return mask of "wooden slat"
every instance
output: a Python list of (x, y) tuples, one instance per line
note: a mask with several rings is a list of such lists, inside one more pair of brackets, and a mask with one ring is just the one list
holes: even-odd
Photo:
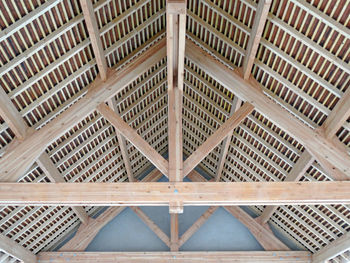
[(36, 255), (35, 255), (30, 251), (26, 249), (11, 239), (4, 235), (0, 234), (0, 250), (1, 250), (22, 261), (28, 263), (36, 263), (37, 261)]
[(184, 176), (187, 176), (206, 156), (226, 137), (244, 120), (246, 116), (247, 116), (253, 111), (254, 107), (249, 103), (246, 103), (236, 112), (216, 131), (200, 146), (188, 157), (184, 163)]
[(170, 247), (170, 240), (168, 236), (149, 218), (139, 207), (130, 207), (138, 216), (162, 241), (169, 247)]
[(170, 202), (181, 202), (185, 205), (207, 206), (228, 205), (280, 205), (325, 204), (350, 204), (350, 181), (338, 182), (326, 181), (324, 182), (235, 182), (231, 183), (217, 182), (196, 183), (178, 182), (144, 183), (42, 183), (0, 183), (0, 205), (16, 205), (20, 206), (31, 205), (58, 205), (79, 206), (83, 205), (104, 206), (112, 205), (131, 206), (168, 206)]
[(6, 93), (1, 87), (0, 90), (0, 115), (4, 120), (16, 136), (18, 138), (22, 140), (24, 139), (27, 133), (28, 128), (22, 117), (18, 111), (15, 107), (10, 99)]
[(195, 262), (199, 263), (204, 262), (209, 262), (213, 263), (222, 262), (249, 263), (274, 262), (303, 263), (310, 263), (311, 259), (310, 252), (302, 251), (290, 251), (286, 252), (272, 251), (250, 251), (218, 252), (210, 252), (205, 251), (201, 252), (62, 252), (42, 252), (37, 256), (41, 263), (61, 263), (69, 261), (71, 263), (94, 262), (116, 262), (123, 263), (150, 262), (165, 263), (172, 262), (191, 263)]
[(146, 157), (147, 157), (150, 162), (166, 176), (168, 176), (168, 161), (166, 160), (153, 148), (132, 128), (117, 114), (105, 104), (103, 103), (97, 106), (97, 110), (101, 113), (101, 115), (109, 121), (119, 133), (120, 133), (127, 139)]
[[(129, 182), (133, 182), (135, 181), (134, 178), (131, 165), (130, 160), (127, 149), (126, 141), (124, 136), (121, 133), (117, 132), (116, 131), (117, 138), (122, 156), (123, 158), (124, 165), (126, 170)], [(115, 112), (118, 114), (119, 114), (115, 97), (112, 97), (108, 102), (109, 107)]]
[(170, 235), (171, 233), (170, 242), (170, 250), (173, 251), (178, 251), (179, 249), (179, 238), (178, 213), (171, 213), (170, 216)]
[[(233, 133), (233, 129), (224, 140), (222, 144), (219, 158), (217, 171), (216, 172), (215, 181), (218, 182), (219, 182), (221, 177), (225, 162), (228, 151), (232, 139)], [(232, 114), (238, 110), (242, 103), (237, 97), (235, 97), (231, 107), (231, 111), (230, 114), (232, 117)]]
[(80, 0), (82, 10), (83, 10), (84, 17), (86, 25), (88, 30), (89, 36), (95, 56), (100, 75), (102, 80), (105, 81), (107, 77), (107, 65), (101, 40), (100, 35), (100, 34), (95, 16), (93, 5), (91, 0)]
[[(64, 245), (60, 249), (60, 251), (84, 251), (90, 243), (104, 226), (108, 224), (111, 220), (121, 213), (126, 207), (109, 207), (109, 208), (96, 218), (97, 219), (89, 218), (88, 224), (80, 225), (78, 230), (74, 237), (70, 240)], [(158, 170), (154, 170), (146, 176), (142, 181), (145, 182), (155, 182), (159, 180), (162, 176), (162, 175)]]
[[(61, 183), (65, 183), (66, 181), (65, 180), (59, 171), (56, 167), (51, 160), (49, 156), (46, 152), (45, 152), (40, 155), (40, 156), (37, 161), (38, 166), (42, 169), (45, 174), (50, 180), (52, 182)], [(86, 224), (88, 221), (89, 216), (88, 216), (83, 207), (72, 207), (72, 209), (76, 214), (78, 216), (82, 223)]]
[[(251, 233), (261, 245), (265, 250), (282, 251), (286, 251), (290, 249), (275, 236), (268, 226), (263, 226), (255, 219), (254, 219), (248, 214), (239, 207), (238, 206), (232, 207), (228, 206), (224, 206), (224, 210), (225, 209), (244, 225), (248, 228)], [(188, 178), (194, 182), (206, 182), (207, 180), (201, 175), (196, 171), (194, 171), (189, 174)]]
[(180, 247), (202, 226), (217, 209), (219, 207), (211, 207), (207, 209), (207, 211), (202, 214), (196, 221), (196, 222), (191, 225), (181, 237), (179, 241), (179, 247)]
[(243, 64), (243, 75), (244, 79), (248, 79), (250, 75), (254, 62), (260, 41), (264, 28), (267, 18), (270, 6), (271, 6), (272, 0), (261, 0), (258, 4), (257, 11), (256, 9), (255, 16), (253, 26), (250, 35), (247, 48), (244, 59)]
[(322, 134), (318, 133), (299, 121), (286, 110), (282, 108), (262, 93), (257, 83), (243, 79), (242, 75), (229, 69), (220, 63), (207, 53), (201, 49), (189, 40), (186, 44), (186, 56), (204, 71), (206, 72), (222, 85), (231, 91), (243, 100), (251, 103), (256, 109), (260, 113), (267, 117), (278, 126), (300, 141), (310, 152), (314, 151), (319, 153), (320, 157), (326, 159), (335, 166), (343, 173), (350, 177), (350, 158), (345, 149), (335, 145)]
[(123, 88), (134, 80), (152, 66), (165, 57), (165, 40), (162, 40), (143, 53), (137, 58), (131, 62), (125, 67), (116, 72), (112, 68), (108, 72), (108, 78), (104, 83), (99, 77), (89, 86), (87, 95), (74, 104), (55, 119), (39, 130), (28, 136), (21, 142), (14, 141), (0, 160), (0, 181), (17, 181), (34, 162), (52, 141), (75, 125), (81, 120), (96, 109), (96, 108), (102, 101), (106, 101)]
[(349, 87), (342, 97), (338, 102), (325, 121), (322, 126), (324, 128), (326, 137), (331, 138), (335, 136), (337, 132), (350, 116), (350, 89)]
[(350, 233), (347, 233), (342, 236), (329, 244), (321, 249), (317, 252), (313, 254), (312, 258), (312, 262), (315, 263), (323, 263), (337, 256), (350, 249)]
[[(297, 162), (293, 167), (289, 174), (287, 176), (284, 181), (288, 182), (295, 181), (299, 181), (302, 176), (306, 173), (307, 169), (311, 166), (315, 159), (313, 157), (308, 151), (304, 151), (302, 155), (300, 157)], [(263, 224), (267, 223), (268, 221), (276, 210), (277, 210), (278, 206), (266, 206), (262, 214), (259, 218), (259, 222)]]

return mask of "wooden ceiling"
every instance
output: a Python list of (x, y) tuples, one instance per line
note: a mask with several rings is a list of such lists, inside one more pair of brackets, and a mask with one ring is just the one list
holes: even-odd
[[(296, 118), (315, 131), (325, 127), (325, 137), (339, 140), (337, 146), (350, 153), (350, 115), (346, 105), (350, 108), (350, 2), (346, 0), (323, 1), (295, 0), (273, 0), (270, 8), (251, 72), (256, 88), (291, 113), (285, 118)], [(39, 130), (84, 98), (99, 74), (98, 64), (79, 0), (36, 0), (24, 1), (10, 0), (0, 2), (0, 73), (1, 97), (8, 97), (25, 123), (34, 130)], [(231, 136), (212, 151), (198, 166), (211, 177), (226, 182), (251, 181), (283, 181), (295, 170), (302, 155), (307, 153), (304, 144), (268, 116), (256, 109), (233, 131)], [(123, 144), (111, 123), (95, 110), (76, 120), (71, 127), (48, 144), (45, 151), (54, 166), (67, 182), (121, 182), (129, 180), (128, 169), (137, 181), (152, 169), (152, 163), (126, 139)], [(166, 38), (166, 0), (100, 0), (92, 1), (107, 67), (121, 71), (148, 49)], [(190, 41), (214, 57), (216, 61), (237, 72), (243, 65), (259, 3), (249, 0), (187, 0), (186, 42)], [(204, 70), (187, 53), (184, 65), (182, 122), (183, 126), (183, 155), (189, 156), (232, 115), (242, 103), (239, 97), (214, 76)], [(166, 156), (168, 152), (168, 106), (167, 59), (165, 54), (114, 96), (114, 111), (161, 155)], [(0, 211), (0, 232), (34, 253), (52, 250), (79, 226), (82, 218), (76, 210), (65, 206), (1, 206)], [(347, 204), (334, 205), (287, 205), (275, 207), (271, 216), (267, 220), (300, 247), (314, 253), (350, 231), (350, 209)], [(299, 181), (331, 181), (345, 175), (331, 169), (311, 158)], [(0, 154), (2, 161), (21, 133), (0, 114)], [(39, 162), (21, 168), (27, 172), (15, 174), (15, 182), (51, 182)], [(92, 216), (102, 208), (86, 206), (83, 213)], [(264, 212), (264, 206), (250, 206), (258, 216)], [(120, 147), (126, 147), (130, 164), (126, 164)], [(333, 261), (349, 260), (349, 252), (345, 252)], [(0, 257), (14, 263), (10, 256), (0, 252)], [(222, 154), (224, 148), (227, 156)]]

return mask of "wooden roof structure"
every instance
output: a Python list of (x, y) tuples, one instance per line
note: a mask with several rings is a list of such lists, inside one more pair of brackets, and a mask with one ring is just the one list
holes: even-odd
[[(142, 262), (147, 259), (157, 262), (196, 262), (200, 261), (245, 262), (350, 262), (350, 256), (350, 154), (350, 0), (101, 0), (9, 0), (0, 3), (0, 262), (66, 262), (95, 262), (97, 257), (103, 262)], [(170, 253), (82, 253), (100, 229), (123, 210), (128, 205), (170, 248)], [(204, 222), (216, 209), (220, 205), (247, 226), (266, 252), (178, 252), (179, 248)], [(137, 206), (143, 205), (168, 205), (171, 216), (171, 237), (166, 236)], [(211, 206), (182, 237), (178, 237), (178, 215), (185, 205), (207, 205)], [(269, 230), (267, 221), (307, 252), (291, 251)], [(77, 228), (77, 234), (57, 252), (50, 252)], [(259, 217), (254, 219), (237, 205), (245, 205)], [(163, 175), (169, 178), (169, 183), (156, 183)], [(91, 218), (102, 210), (102, 206), (110, 206), (96, 218)], [(196, 167), (206, 174), (207, 179), (199, 173)], [(182, 182), (186, 175), (192, 182)]]

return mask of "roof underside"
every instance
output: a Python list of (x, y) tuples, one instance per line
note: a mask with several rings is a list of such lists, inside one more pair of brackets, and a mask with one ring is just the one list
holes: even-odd
[[(39, 129), (86, 94), (89, 84), (96, 78), (98, 71), (81, 8), (78, 0), (46, 1), (41, 0), (21, 1), (0, 1), (0, 84), (30, 127)], [(350, 4), (347, 0), (326, 1), (273, 0), (255, 61), (252, 74), (261, 85), (265, 93), (309, 126), (316, 128), (322, 124), (350, 85)], [(235, 131), (229, 149), (222, 177), (222, 181), (279, 181), (284, 179), (304, 150), (304, 146), (258, 112), (254, 110)], [(128, 180), (114, 128), (98, 112), (94, 112), (47, 147), (47, 153), (68, 182), (119, 182)], [(165, 0), (94, 0), (94, 7), (108, 66), (120, 69), (146, 48), (166, 35)], [(241, 67), (247, 46), (257, 4), (250, 0), (221, 1), (201, 0), (188, 0), (186, 36), (230, 68)], [(167, 126), (167, 64), (165, 57), (115, 96), (120, 115), (162, 155), (166, 155), (168, 147)], [(189, 155), (229, 117), (234, 96), (186, 57), (185, 70), (183, 108), (183, 140), (184, 154)], [(0, 232), (36, 253), (52, 249), (79, 225), (80, 221), (70, 207), (0, 207)], [(269, 221), (303, 247), (314, 252), (350, 230), (350, 208), (345, 205), (280, 206)], [(128, 142), (127, 145), (134, 176), (138, 178), (151, 167), (151, 163)], [(213, 178), (216, 174), (220, 151), (220, 145), (199, 165)], [(15, 135), (0, 116), (0, 155), (4, 153)], [(332, 180), (315, 161), (301, 180), (305, 181)], [(21, 181), (30, 182), (47, 182), (50, 181), (35, 163)], [(350, 117), (336, 134), (346, 148), (350, 151)], [(96, 213), (100, 207), (85, 207), (89, 215)], [(253, 206), (253, 210), (259, 215), (263, 210), (263, 206)]]

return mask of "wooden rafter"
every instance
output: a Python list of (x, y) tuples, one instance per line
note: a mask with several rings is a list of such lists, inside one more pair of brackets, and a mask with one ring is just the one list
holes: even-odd
[(185, 182), (129, 183), (51, 183), (47, 184), (39, 183), (0, 183), (0, 205), (64, 205), (79, 206), (83, 205), (104, 206), (112, 205), (131, 206), (167, 206), (172, 202), (180, 202), (184, 205), (189, 206), (194, 205), (198, 206), (239, 205), (277, 205), (346, 204), (350, 203), (350, 181), (336, 182), (325, 182), (212, 182), (189, 183)]
[[(60, 248), (60, 251), (84, 251), (99, 232), (102, 228), (123, 211), (127, 207), (109, 207), (109, 208), (96, 218), (97, 219), (89, 218), (88, 224), (83, 224), (79, 226), (78, 230), (73, 238)], [(145, 182), (155, 182), (159, 180), (162, 176), (162, 175), (158, 170), (154, 170), (148, 174), (142, 181)]]
[[(219, 182), (221, 177), (229, 147), (232, 139), (233, 133), (234, 130), (233, 129), (223, 141), (221, 148), (218, 164), (218, 168), (217, 166), (215, 181), (218, 182)], [(231, 107), (231, 110), (230, 114), (231, 116), (238, 110), (242, 103), (237, 97), (235, 97)]]
[[(47, 153), (45, 152), (40, 155), (40, 156), (36, 161), (38, 165), (43, 171), (48, 178), (49, 178), (51, 182), (62, 183), (66, 182), (62, 175), (61, 175), (59, 171), (51, 160)], [(89, 216), (87, 214), (84, 208), (83, 207), (79, 207), (75, 206), (77, 207), (72, 207), (72, 209), (83, 223), (86, 224), (88, 221)]]
[[(225, 210), (230, 213), (244, 225), (248, 228), (251, 233), (261, 245), (265, 250), (274, 251), (286, 251), (290, 249), (275, 236), (271, 230), (266, 226), (262, 226), (257, 220), (253, 218), (239, 207), (237, 206), (224, 206)], [(196, 171), (192, 171), (188, 176), (189, 179), (194, 182), (206, 182), (207, 180), (201, 175)]]
[[(309, 152), (305, 150), (297, 162), (293, 167), (289, 174), (286, 177), (284, 181), (289, 182), (295, 181), (299, 181), (302, 176), (306, 173), (307, 169), (311, 166), (315, 159), (313, 157)], [(259, 219), (262, 224), (266, 224), (276, 210), (277, 210), (278, 206), (266, 206), (262, 214), (259, 218)]]
[(206, 156), (225, 138), (230, 135), (233, 130), (253, 111), (254, 107), (249, 103), (245, 103), (242, 107), (231, 116), (218, 130), (214, 132), (211, 136), (188, 157), (184, 163), (184, 176), (187, 176)]
[(321, 263), (328, 262), (328, 260), (332, 259), (346, 251), (350, 249), (350, 233), (347, 233), (342, 236), (321, 249), (312, 255), (312, 262), (315, 263)]
[(111, 123), (118, 132), (122, 134), (127, 139), (152, 163), (166, 176), (168, 176), (168, 161), (166, 160), (153, 148), (132, 128), (117, 114), (105, 104), (103, 103), (99, 105), (98, 104), (97, 109), (103, 116), (105, 118)]
[(111, 69), (108, 72), (108, 79), (104, 82), (98, 78), (89, 86), (89, 90), (86, 96), (81, 99), (44, 127), (27, 136), (22, 142), (14, 142), (12, 146), (5, 153), (0, 160), (0, 181), (15, 181), (23, 175), (51, 142), (75, 125), (79, 121), (95, 110), (99, 103), (107, 100), (143, 73), (150, 67), (154, 65), (165, 57), (165, 41), (160, 41), (142, 54), (122, 69), (116, 72)]
[(220, 63), (207, 53), (190, 41), (186, 42), (186, 56), (204, 71), (214, 78), (222, 85), (230, 90), (244, 101), (248, 101), (255, 107), (257, 111), (261, 113), (297, 139), (311, 152), (318, 152), (320, 157), (325, 159), (337, 167), (350, 178), (350, 158), (345, 149), (340, 147), (329, 140), (322, 134), (318, 133), (299, 121), (287, 111), (271, 100), (261, 92), (259, 86), (253, 81), (247, 81), (239, 74), (229, 69)]
[(101, 75), (101, 78), (104, 82), (107, 78), (107, 65), (101, 40), (99, 30), (95, 16), (95, 14), (91, 0), (80, 0), (80, 3), (83, 11), (85, 22), (86, 23), (89, 34), (89, 36), (95, 56), (100, 75)]
[[(125, 137), (120, 133), (117, 131), (116, 131), (118, 143), (119, 143), (120, 150), (122, 155), (124, 164), (127, 174), (129, 182), (134, 182), (135, 180), (133, 174), (129, 156), (128, 153)], [(115, 97), (112, 97), (108, 102), (109, 107), (116, 113), (119, 114)]]
[(330, 114), (325, 121), (322, 126), (324, 128), (325, 132), (325, 136), (330, 139), (331, 138), (335, 136), (337, 132), (350, 116), (350, 88), (347, 89), (347, 90), (338, 102)]
[(104, 263), (117, 261), (121, 263), (138, 262), (153, 262), (157, 263), (178, 262), (184, 263), (207, 262), (213, 263), (220, 262), (232, 262), (233, 258), (235, 263), (249, 263), (272, 262), (287, 262), (310, 263), (311, 256), (309, 252), (303, 251), (290, 251), (286, 252), (272, 251), (258, 251), (242, 252), (237, 251), (233, 252), (62, 252), (40, 252), (38, 258), (41, 263), (62, 263), (68, 261), (72, 263), (93, 262), (99, 262)]
[(255, 16), (253, 26), (250, 35), (248, 44), (243, 63), (243, 75), (244, 79), (248, 79), (250, 75), (254, 62), (260, 41), (264, 28), (272, 1), (273, 0), (261, 0), (258, 4), (257, 11), (256, 9)]
[(36, 263), (37, 261), (36, 255), (35, 255), (30, 251), (20, 245), (11, 239), (4, 235), (0, 234), (0, 250), (1, 250), (22, 261), (27, 263)]
[(0, 89), (0, 115), (6, 122), (11, 129), (20, 140), (23, 140), (26, 136), (28, 128), (22, 117), (9, 98), (5, 91), (1, 88)]

